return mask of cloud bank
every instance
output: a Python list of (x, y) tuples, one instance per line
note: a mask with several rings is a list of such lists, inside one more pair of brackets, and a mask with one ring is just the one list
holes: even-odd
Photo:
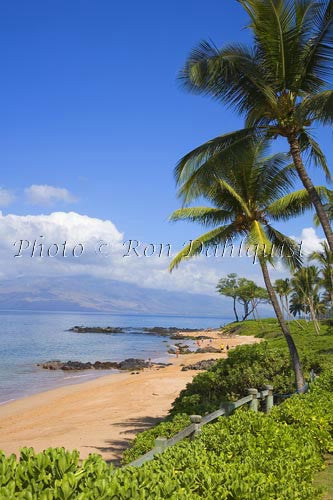
[[(127, 257), (129, 243), (125, 236), (111, 221), (91, 217), (73, 212), (54, 212), (48, 215), (0, 215), (0, 266), (2, 279), (26, 276), (56, 276), (87, 275), (99, 278), (106, 278), (135, 284), (147, 288), (215, 295), (216, 283), (220, 277), (232, 272), (245, 276), (262, 284), (261, 272), (258, 265), (252, 265), (252, 258), (213, 258), (201, 257), (187, 261), (171, 274), (167, 271), (170, 260), (164, 248), (160, 258), (157, 251), (153, 257), (144, 257), (142, 247), (138, 256), (133, 252)], [(311, 227), (302, 231), (301, 237), (307, 250), (317, 249), (321, 241)], [(272, 279), (285, 275), (286, 271), (278, 267), (272, 273)], [(176, 254), (176, 249), (172, 248), (172, 255)]]

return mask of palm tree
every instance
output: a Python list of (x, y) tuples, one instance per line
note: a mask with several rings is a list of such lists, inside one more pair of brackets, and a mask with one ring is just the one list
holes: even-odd
[(280, 299), (282, 309), (287, 313), (287, 320), (289, 317), (289, 296), (292, 290), (289, 278), (285, 278), (287, 279), (277, 279), (274, 284), (274, 288)]
[(316, 332), (318, 335), (320, 331), (320, 326), (317, 317), (317, 313), (321, 307), (321, 303), (319, 295), (320, 287), (321, 286), (318, 267), (314, 266), (308, 266), (300, 269), (296, 272), (291, 280), (291, 283), (293, 288), (292, 303), (303, 304), (303, 312), (309, 312)]
[(316, 261), (321, 266), (322, 280), (322, 284), (325, 288), (327, 295), (327, 301), (331, 302), (331, 307), (333, 307), (333, 252), (331, 252), (326, 242), (321, 242), (322, 250), (320, 251), (315, 251), (310, 254), (309, 259), (311, 261)]
[(181, 261), (200, 254), (204, 246), (216, 248), (236, 237), (245, 238), (244, 242), (258, 257), (268, 294), (280, 326), (287, 342), (294, 369), (297, 389), (301, 391), (304, 386), (304, 379), (300, 361), (296, 346), (287, 326), (271, 281), (267, 264), (273, 262), (279, 252), (282, 260), (290, 266), (297, 267), (301, 264), (298, 248), (294, 242), (271, 225), (270, 221), (279, 220), (289, 214), (296, 215), (300, 210), (293, 194), (286, 194), (293, 184), (294, 170), (288, 165), (286, 155), (279, 154), (269, 157), (265, 157), (265, 149), (262, 145), (257, 147), (249, 147), (241, 163), (220, 169), (218, 164), (215, 164), (215, 183), (210, 182), (212, 178), (195, 174), (183, 175), (179, 193), (185, 202), (189, 202), (202, 196), (210, 202), (211, 206), (200, 206), (176, 210), (171, 216), (171, 220), (186, 220), (200, 223), (205, 226), (209, 226), (213, 228), (187, 245), (171, 262), (170, 271), (177, 267)]
[(303, 302), (303, 299), (295, 292), (293, 292), (291, 296), (290, 303), (290, 307), (289, 309), (291, 314), (292, 314), (295, 318), (297, 314), (300, 320), (302, 316), (302, 313), (307, 313), (306, 308)]
[(314, 124), (325, 125), (333, 123), (333, 94), (331, 77), (333, 70), (333, 0), (238, 0), (250, 18), (249, 28), (253, 35), (253, 45), (231, 44), (220, 49), (205, 40), (191, 53), (179, 77), (186, 89), (194, 93), (209, 95), (215, 99), (232, 107), (245, 118), (245, 128), (213, 139), (187, 154), (178, 164), (177, 177), (181, 178), (183, 172), (209, 169), (216, 160), (228, 163), (234, 152), (246, 146), (248, 141), (282, 137), (287, 140), (295, 168), (311, 200), (332, 252), (333, 250), (333, 234), (327, 211), (304, 165), (304, 158), (321, 167), (330, 179), (330, 173), (323, 152), (311, 133)]

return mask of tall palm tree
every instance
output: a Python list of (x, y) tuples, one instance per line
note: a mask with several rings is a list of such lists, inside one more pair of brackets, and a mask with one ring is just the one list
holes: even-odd
[(194, 93), (210, 95), (215, 99), (232, 107), (245, 118), (245, 128), (213, 139), (187, 154), (178, 164), (177, 176), (181, 177), (183, 171), (209, 169), (216, 159), (228, 163), (233, 153), (246, 145), (249, 140), (258, 140), (264, 137), (273, 139), (280, 137), (287, 139), (295, 168), (310, 198), (323, 229), (331, 251), (333, 251), (333, 234), (327, 212), (304, 165), (305, 158), (322, 167), (329, 179), (330, 172), (323, 152), (311, 133), (314, 124), (325, 125), (333, 123), (333, 95), (332, 84), (333, 62), (333, 0), (238, 0), (250, 18), (249, 28), (253, 35), (253, 45), (231, 44), (219, 49), (211, 43), (204, 41), (191, 53), (179, 77), (186, 89)]
[(318, 335), (320, 331), (320, 325), (317, 318), (317, 312), (320, 308), (319, 304), (321, 303), (319, 295), (321, 283), (320, 284), (319, 269), (315, 266), (308, 266), (300, 269), (295, 273), (291, 281), (293, 288), (292, 302), (303, 304), (303, 308), (304, 312), (309, 312), (316, 332)]
[(311, 261), (315, 261), (321, 266), (322, 280), (322, 284), (326, 291), (327, 296), (327, 300), (331, 303), (331, 307), (333, 307), (333, 252), (331, 252), (326, 242), (321, 242), (322, 250), (320, 251), (315, 251), (310, 254), (309, 259)]
[(271, 221), (277, 221), (289, 215), (295, 215), (303, 210), (293, 193), (286, 194), (292, 188), (294, 171), (287, 163), (288, 158), (280, 154), (266, 158), (264, 146), (256, 147), (252, 146), (248, 148), (242, 162), (228, 168), (219, 169), (219, 164), (214, 164), (215, 182), (211, 183), (211, 178), (194, 173), (182, 177), (179, 194), (185, 202), (190, 202), (202, 196), (210, 202), (210, 206), (200, 206), (176, 210), (169, 218), (174, 221), (186, 220), (200, 223), (204, 226), (209, 226), (213, 228), (187, 245), (172, 261), (170, 267), (171, 271), (183, 261), (201, 253), (203, 247), (216, 247), (222, 245), (236, 237), (244, 238), (244, 244), (254, 251), (258, 257), (268, 294), (289, 349), (295, 374), (297, 388), (300, 392), (304, 386), (304, 378), (298, 352), (283, 315), (269, 275), (268, 264), (273, 262), (279, 252), (283, 261), (290, 266), (297, 267), (301, 262), (298, 248), (294, 242), (271, 225)]

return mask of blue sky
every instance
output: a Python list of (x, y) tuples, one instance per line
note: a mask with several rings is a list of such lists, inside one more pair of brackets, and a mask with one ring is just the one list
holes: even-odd
[[(11, 205), (3, 208), (3, 213), (39, 215), (58, 210), (77, 212), (101, 219), (110, 219), (126, 237), (147, 241), (180, 243), (200, 233), (200, 228), (192, 225), (167, 223), (168, 215), (179, 206), (172, 173), (174, 165), (183, 154), (211, 137), (242, 127), (242, 120), (231, 111), (207, 98), (186, 94), (179, 86), (176, 76), (191, 49), (201, 40), (211, 38), (218, 46), (231, 41), (249, 41), (245, 14), (237, 1), (193, 0), (158, 2), (63, 1), (36, 0), (32, 2), (2, 2), (0, 20), (2, 72), (0, 151), (1, 169), (0, 185), (15, 194), (16, 198)], [(52, 205), (31, 204), (23, 191), (31, 185), (48, 185), (67, 189), (76, 200)], [(283, 230), (289, 234), (300, 234), (302, 228), (312, 226), (311, 214), (286, 224)], [(321, 142), (331, 161), (331, 131), (323, 131)], [(318, 184), (325, 180), (319, 171), (313, 170), (311, 175)]]

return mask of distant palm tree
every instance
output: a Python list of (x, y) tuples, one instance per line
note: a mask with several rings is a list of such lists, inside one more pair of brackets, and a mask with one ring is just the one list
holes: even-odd
[(230, 44), (220, 49), (208, 42), (202, 42), (190, 55), (180, 75), (185, 88), (194, 93), (210, 95), (215, 99), (236, 109), (246, 120), (244, 129), (214, 138), (189, 153), (178, 163), (177, 176), (181, 178), (183, 171), (197, 171), (210, 168), (216, 160), (229, 164), (236, 150), (237, 154), (250, 140), (259, 140), (263, 137), (274, 139), (281, 136), (287, 140), (294, 165), (315, 209), (331, 250), (333, 252), (333, 234), (327, 211), (310, 178), (304, 164), (304, 157), (321, 166), (329, 179), (330, 173), (324, 154), (310, 132), (314, 124), (325, 125), (333, 123), (333, 93), (332, 86), (333, 60), (333, 0), (238, 0), (250, 17), (249, 26), (253, 35), (253, 47), (240, 44)]
[(293, 267), (299, 266), (301, 262), (298, 248), (294, 242), (271, 225), (271, 221), (283, 219), (288, 214), (292, 216), (303, 210), (293, 193), (286, 194), (293, 185), (294, 171), (290, 166), (285, 155), (279, 154), (266, 158), (264, 146), (252, 147), (248, 148), (242, 162), (237, 165), (233, 164), (229, 169), (219, 167), (218, 163), (214, 164), (215, 181), (195, 173), (182, 176), (179, 194), (186, 203), (202, 196), (210, 202), (211, 206), (201, 206), (176, 210), (169, 218), (174, 221), (183, 220), (198, 222), (202, 225), (214, 228), (190, 243), (172, 261), (170, 267), (171, 271), (183, 261), (201, 253), (203, 247), (216, 247), (231, 241), (235, 237), (243, 237), (247, 246), (257, 253), (268, 294), (280, 326), (287, 342), (295, 374), (297, 389), (301, 391), (304, 386), (304, 378), (298, 352), (283, 315), (269, 275), (267, 264), (273, 261), (279, 251), (284, 262)]
[(274, 288), (280, 299), (282, 309), (286, 312), (287, 316), (287, 319), (289, 319), (289, 296), (292, 290), (289, 277), (285, 279), (277, 279), (274, 284)]
[(289, 309), (291, 314), (295, 317), (298, 315), (299, 319), (302, 317), (302, 313), (306, 313), (307, 309), (303, 301), (303, 297), (301, 297), (295, 292), (293, 292), (291, 296), (290, 303), (290, 307)]
[(309, 259), (311, 261), (315, 261), (321, 266), (322, 280), (322, 284), (326, 291), (326, 299), (331, 303), (331, 309), (333, 306), (333, 252), (331, 252), (326, 242), (321, 242), (322, 250), (320, 251), (315, 251), (310, 254)]
[(292, 299), (293, 311), (295, 311), (294, 305), (298, 303), (298, 309), (302, 303), (302, 309), (305, 313), (309, 312), (317, 335), (320, 331), (320, 325), (317, 318), (318, 311), (322, 309), (322, 305), (319, 294), (321, 285), (319, 271), (316, 266), (308, 266), (300, 269), (293, 275), (291, 282), (293, 289)]

